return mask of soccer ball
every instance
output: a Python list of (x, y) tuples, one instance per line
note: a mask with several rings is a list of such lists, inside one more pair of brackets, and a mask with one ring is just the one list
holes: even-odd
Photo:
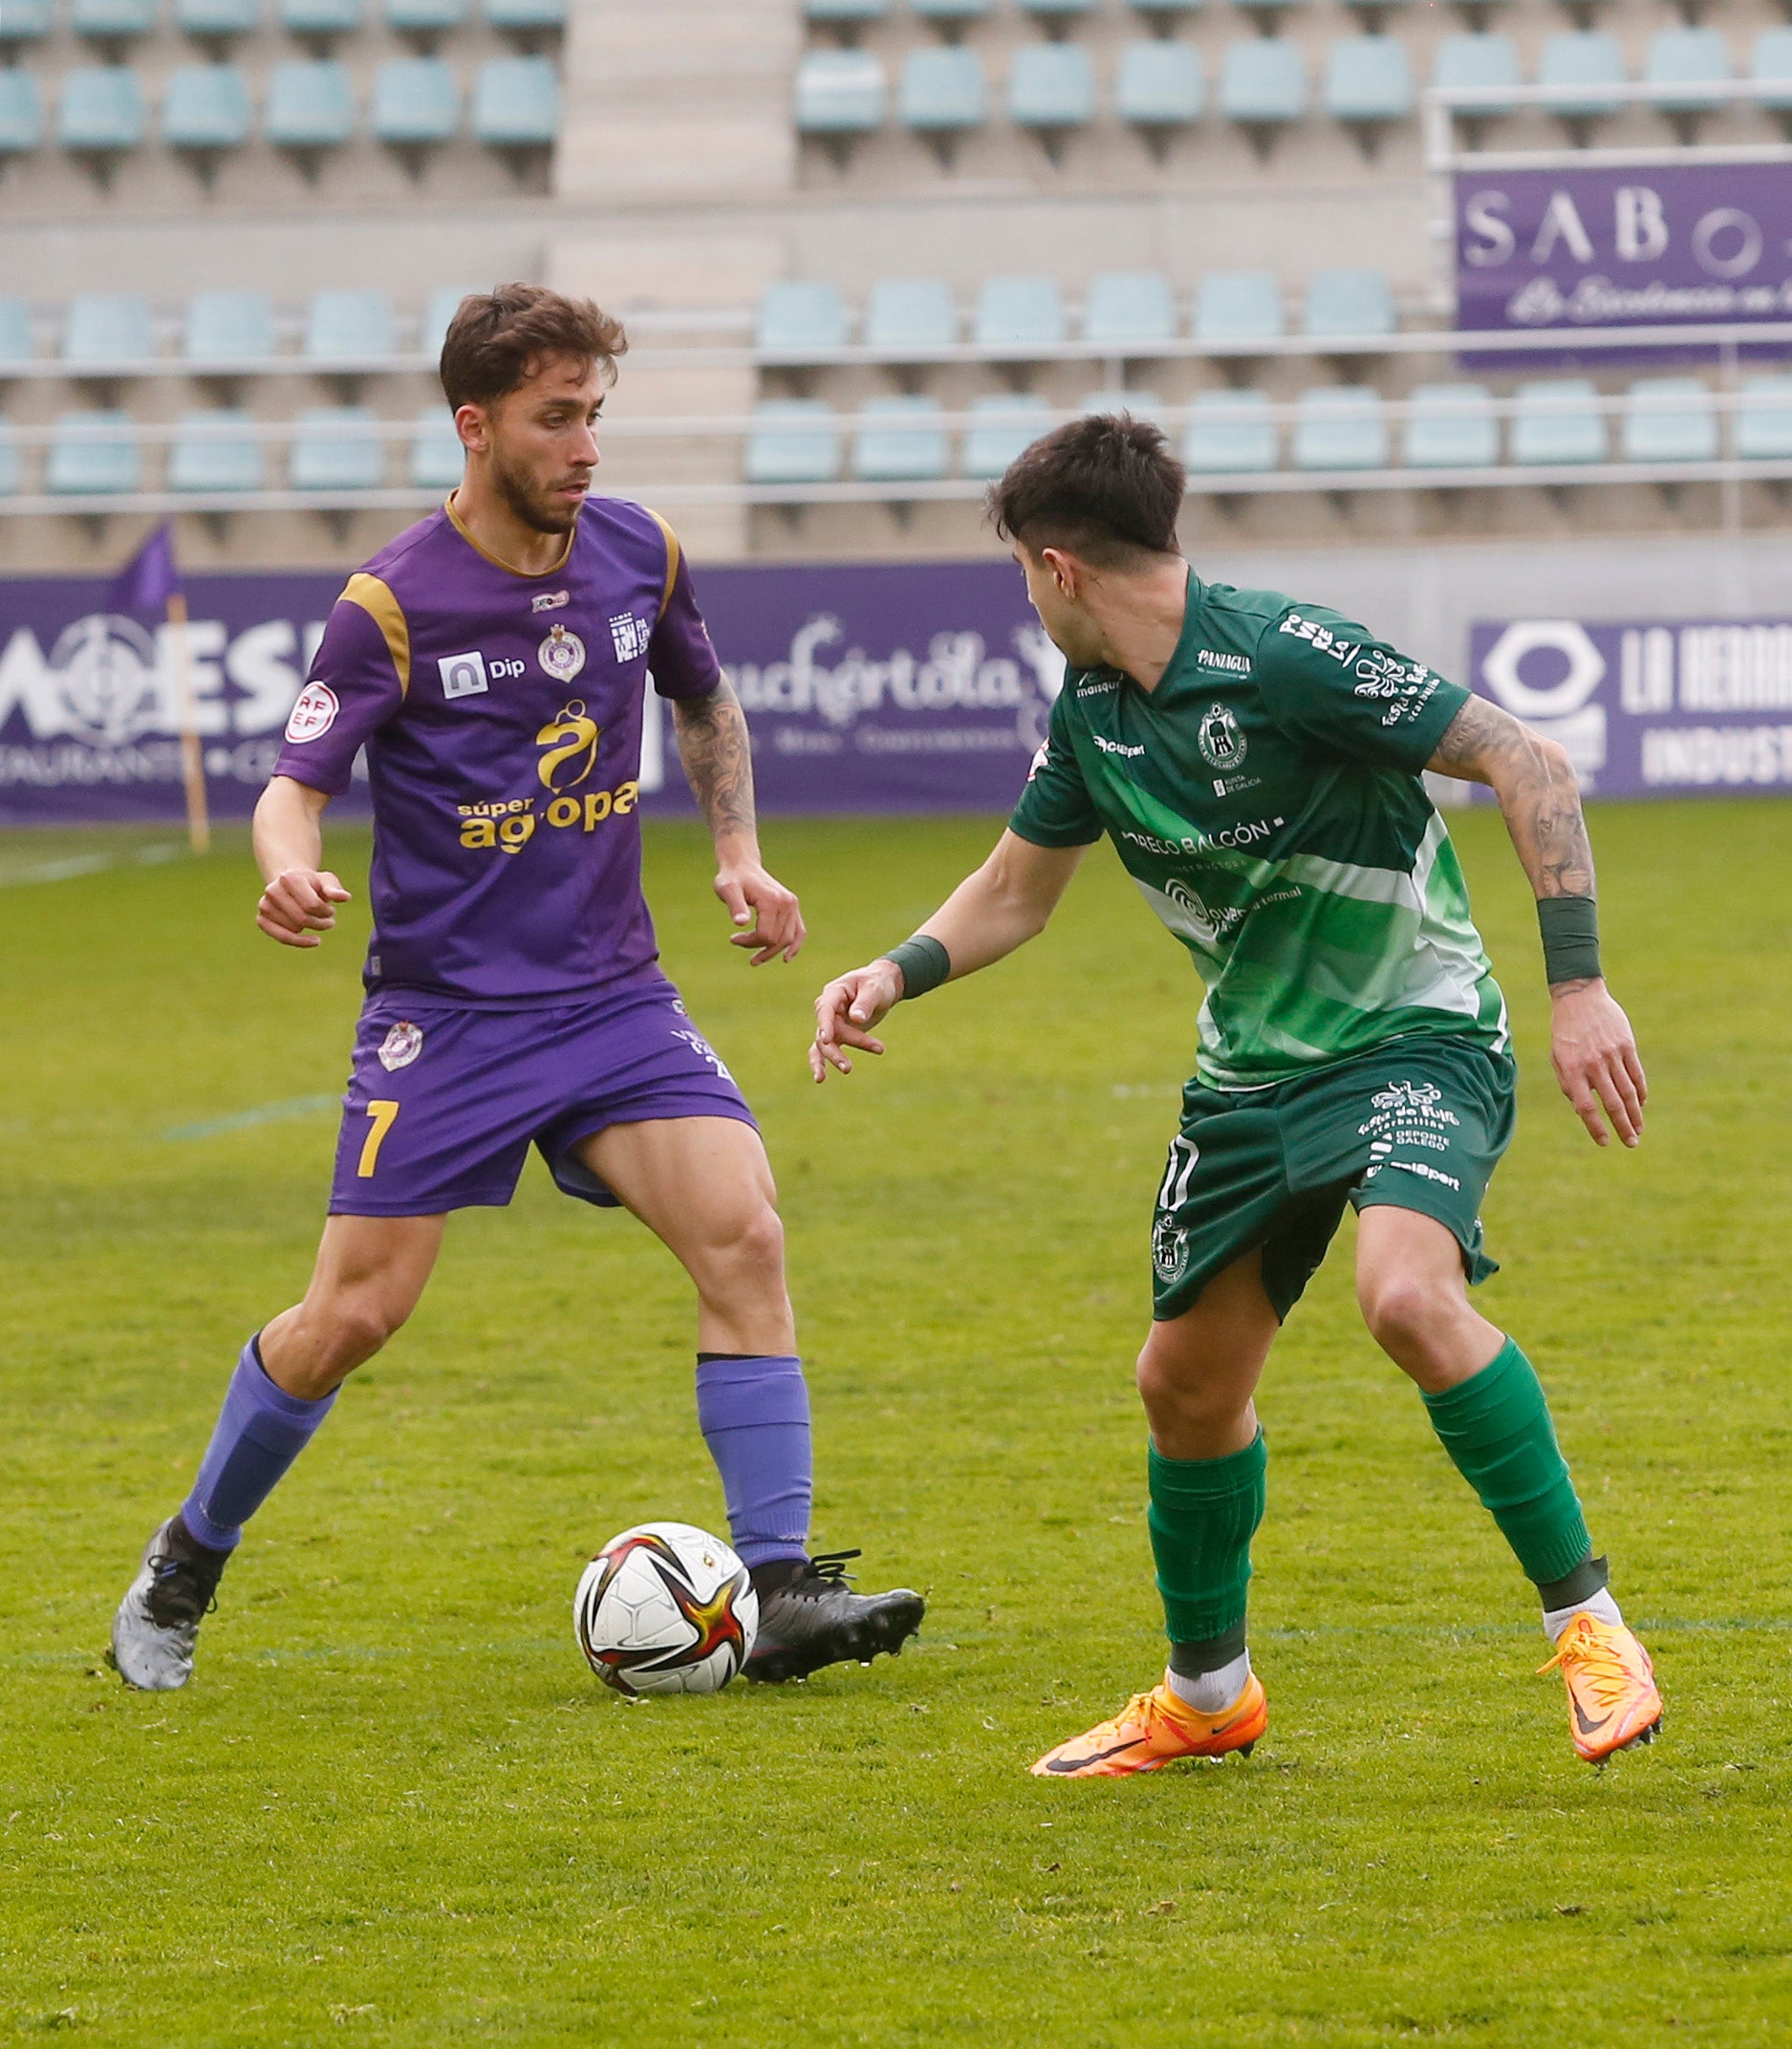
[(611, 1540), (585, 1568), (574, 1599), (574, 1624), (579, 1646), (598, 1677), (623, 1694), (716, 1693), (741, 1670), (754, 1648), (760, 1607), (745, 1565), (727, 1544), (699, 1528), (672, 1521), (637, 1525)]

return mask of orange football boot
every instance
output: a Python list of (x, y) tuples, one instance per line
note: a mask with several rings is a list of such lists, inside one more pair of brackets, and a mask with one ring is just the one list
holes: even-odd
[(1133, 1695), (1118, 1715), (1047, 1754), (1030, 1767), (1032, 1775), (1046, 1777), (1121, 1776), (1156, 1769), (1186, 1757), (1220, 1757), (1236, 1750), (1246, 1757), (1267, 1728), (1266, 1699), (1263, 1686), (1253, 1672), (1237, 1700), (1218, 1714), (1204, 1714), (1185, 1704), (1162, 1682), (1149, 1693)]
[(1577, 1613), (1558, 1639), (1555, 1654), (1540, 1671), (1540, 1675), (1559, 1667), (1565, 1679), (1577, 1755), (1590, 1763), (1603, 1763), (1614, 1751), (1652, 1741), (1662, 1720), (1663, 1703), (1653, 1680), (1652, 1663), (1642, 1644), (1628, 1628), (1609, 1626), (1588, 1612)]

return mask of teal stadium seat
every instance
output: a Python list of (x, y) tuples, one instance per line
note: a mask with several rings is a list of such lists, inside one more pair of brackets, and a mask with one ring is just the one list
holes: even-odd
[(960, 44), (917, 49), (905, 58), (897, 92), (898, 119), (907, 129), (925, 135), (958, 135), (982, 126), (987, 119), (988, 96), (982, 61), (974, 51)]
[(34, 75), (20, 69), (0, 70), (0, 157), (27, 154), (40, 146), (44, 130), (43, 105)]
[(1277, 38), (1261, 38), (1229, 45), (1220, 77), (1220, 109), (1226, 119), (1248, 128), (1268, 131), (1303, 119), (1308, 108), (1308, 81), (1303, 55), (1295, 44)]
[(260, 491), (265, 485), (265, 455), (256, 421), (248, 412), (234, 409), (189, 414), (181, 421), (170, 453), (166, 487), (175, 492), (241, 493)]
[(30, 361), (34, 355), (32, 315), (29, 303), (21, 297), (8, 295), (0, 298), (0, 366), (12, 365)]
[(427, 40), (463, 28), (470, 17), (470, 0), (382, 0), (382, 11), (387, 27), (399, 35)]
[(183, 354), (188, 365), (255, 363), (274, 356), (274, 315), (269, 300), (260, 293), (235, 291), (212, 291), (194, 294), (187, 305)]
[(1062, 298), (1056, 282), (1048, 277), (1029, 275), (1004, 275), (986, 279), (980, 290), (974, 315), (972, 340), (981, 347), (1009, 351), (1011, 360), (1026, 360), (1030, 352), (1054, 349), (1066, 339), (1066, 323)]
[(852, 474), (860, 481), (885, 483), (929, 482), (943, 478), (948, 472), (948, 435), (939, 422), (943, 413), (939, 400), (931, 396), (903, 394), (868, 399), (859, 405), (852, 453)]
[(176, 27), (184, 32), (198, 39), (220, 40), (252, 32), (259, 25), (262, 14), (262, 0), (174, 0), (173, 15)]
[(865, 309), (863, 334), (865, 345), (896, 357), (912, 351), (929, 352), (953, 346), (959, 338), (959, 313), (950, 287), (939, 278), (882, 279), (872, 288)]
[(269, 141), (279, 147), (313, 152), (347, 144), (355, 129), (356, 108), (348, 73), (342, 63), (330, 59), (281, 61), (270, 72), (263, 122)]
[(143, 97), (137, 73), (123, 67), (78, 67), (65, 73), (57, 113), (56, 139), (64, 148), (76, 153), (109, 154), (132, 150), (143, 142), (147, 122)]
[(1169, 279), (1158, 271), (1099, 273), (1090, 280), (1084, 310), (1083, 336), (1091, 346), (1113, 352), (1172, 341), (1177, 334), (1177, 312)]
[(1625, 461), (1641, 464), (1716, 461), (1719, 454), (1719, 425), (1712, 392), (1697, 377), (1664, 377), (1635, 380), (1627, 394), (1620, 422), (1620, 450)]
[(291, 448), (289, 477), (294, 490), (346, 493), (378, 489), (383, 481), (384, 458), (374, 417), (365, 407), (350, 407), (303, 409), (297, 418), (297, 432)]
[(885, 71), (880, 58), (861, 50), (834, 50), (807, 51), (799, 63), (795, 85), (795, 119), (799, 133), (821, 136), (847, 137), (874, 132), (884, 120), (887, 94)]
[(994, 481), (1029, 445), (1051, 428), (1055, 421), (1054, 410), (1045, 399), (1031, 394), (983, 394), (973, 398), (966, 409), (973, 419), (963, 438), (961, 474), (974, 481)]
[(745, 466), (746, 482), (757, 485), (785, 485), (828, 483), (838, 477), (842, 459), (842, 442), (830, 402), (821, 399), (762, 399), (753, 410), (754, 424), (748, 436)]
[(14, 48), (48, 37), (54, 24), (53, 0), (6, 0), (0, 7), (0, 47)]
[(563, 31), (567, 20), (568, 0), (485, 0), (485, 14), (488, 25), (504, 33), (524, 37)]
[(111, 495), (138, 492), (141, 485), (141, 457), (129, 414), (119, 409), (63, 415), (55, 421), (45, 468), (45, 487), (51, 494)]
[(1375, 270), (1338, 269), (1316, 271), (1308, 282), (1303, 327), (1309, 337), (1336, 341), (1371, 340), (1394, 334), (1397, 324), (1393, 296), (1385, 274)]
[(371, 110), (371, 126), (378, 140), (390, 144), (416, 146), (447, 142), (458, 133), (461, 123), (460, 91), (451, 66), (439, 56), (389, 59), (378, 67)]
[(804, 0), (803, 11), (805, 19), (810, 22), (832, 26), (854, 27), (884, 19), (891, 11), (891, 0)]
[(1732, 75), (1728, 46), (1722, 33), (1711, 28), (1676, 27), (1658, 30), (1651, 39), (1643, 75), (1655, 104), (1667, 111), (1688, 113), (1708, 109), (1724, 101)]
[(1523, 382), (1517, 389), (1510, 442), (1511, 460), (1517, 464), (1540, 466), (1604, 463), (1608, 455), (1608, 434), (1594, 383), (1580, 377)]
[(386, 362), (396, 355), (396, 324), (391, 302), (383, 291), (335, 289), (317, 292), (309, 304), (302, 345), (303, 356), (312, 362)]
[(1379, 393), (1368, 387), (1322, 387), (1304, 390), (1297, 401), (1291, 454), (1294, 468), (1310, 471), (1379, 470), (1389, 466), (1390, 443), (1384, 402)]
[(1479, 383), (1421, 384), (1410, 393), (1402, 447), (1402, 461), (1410, 468), (1459, 469), (1494, 467), (1499, 462), (1499, 425), (1488, 388)]
[(1262, 16), (1266, 24), (1270, 23), (1295, 4), (1304, 4), (1304, 0), (1234, 0), (1234, 5), (1247, 14)]
[(559, 82), (553, 62), (546, 56), (526, 55), (485, 60), (477, 75), (472, 97), (471, 122), (473, 133), (483, 144), (500, 148), (551, 148), (559, 125)]
[(1412, 114), (1414, 102), (1414, 84), (1405, 43), (1396, 37), (1375, 33), (1336, 39), (1330, 46), (1326, 66), (1325, 102), (1328, 113), (1342, 123), (1371, 126), (1404, 119)]
[(433, 362), (439, 359), (448, 328), (463, 300), (473, 292), (485, 291), (487, 287), (468, 285), (438, 288), (430, 293), (420, 320), (419, 353)]
[(845, 302), (835, 287), (826, 282), (788, 280), (774, 283), (763, 293), (757, 316), (755, 345), (761, 354), (802, 357), (832, 352), (848, 345), (851, 326)]
[(1486, 97), (1459, 112), (1466, 119), (1487, 119), (1510, 113), (1514, 103), (1509, 94), (1522, 83), (1518, 49), (1510, 37), (1501, 33), (1457, 33), (1445, 36), (1438, 45), (1432, 76), (1434, 86), (1455, 90), (1472, 90)]
[(1081, 44), (1065, 42), (1024, 44), (1015, 53), (1007, 82), (1007, 111), (1009, 119), (1019, 127), (1050, 134), (1081, 128), (1092, 120), (1095, 111), (1095, 79), (1089, 51)]
[(1085, 417), (1107, 415), (1130, 415), (1133, 420), (1157, 423), (1164, 409), (1161, 396), (1154, 392), (1123, 388), (1098, 390), (1083, 395), (1077, 402), (1076, 412)]
[(416, 488), (445, 492), (456, 488), (464, 477), (465, 451), (455, 426), (453, 416), (439, 403), (417, 415), (409, 455), (409, 483)]
[(1792, 461), (1792, 376), (1774, 374), (1746, 377), (1742, 379), (1735, 420), (1735, 454), (1743, 461)]
[(1572, 120), (1611, 115), (1619, 106), (1608, 88), (1626, 82), (1622, 55), (1615, 38), (1606, 32), (1590, 30), (1552, 33), (1544, 43), (1538, 82), (1548, 90), (1545, 103), (1550, 111)]
[(217, 152), (239, 147), (248, 140), (252, 124), (252, 107), (247, 82), (241, 71), (227, 62), (182, 66), (170, 74), (164, 89), (162, 110), (162, 133), (170, 147), (200, 152)]
[(62, 336), (61, 360), (75, 368), (148, 361), (155, 354), (154, 326), (148, 302), (136, 294), (83, 293), (69, 301)]
[(1177, 41), (1129, 42), (1121, 52), (1115, 78), (1114, 109), (1123, 122), (1144, 130), (1164, 133), (1197, 123), (1206, 109), (1206, 78), (1200, 52), (1194, 45)]
[(915, 15), (928, 22), (946, 34), (958, 33), (967, 24), (986, 17), (993, 11), (994, 0), (910, 0), (910, 9)]
[(1198, 342), (1229, 347), (1276, 340), (1285, 334), (1285, 319), (1280, 285), (1269, 272), (1211, 272), (1202, 278), (1196, 293), (1194, 330)]
[(69, 11), (70, 25), (78, 36), (110, 43), (146, 35), (155, 28), (159, 0), (71, 0)]
[(21, 485), (21, 465), (12, 427), (9, 421), (0, 419), (0, 498), (17, 495)]
[(296, 37), (318, 41), (355, 32), (363, 25), (365, 0), (278, 0), (281, 26)]
[(1147, 20), (1154, 28), (1167, 33), (1180, 18), (1198, 11), (1205, 4), (1205, 0), (1130, 0), (1133, 10)]
[(1074, 21), (1094, 11), (1097, 0), (1019, 0), (1020, 12), (1042, 22), (1049, 29)]
[(1761, 89), (1756, 102), (1778, 114), (1792, 112), (1792, 27), (1777, 26), (1761, 30), (1756, 36), (1751, 55), (1750, 77)]
[(1193, 475), (1272, 472), (1278, 465), (1277, 431), (1268, 398), (1253, 391), (1201, 392), (1194, 400), (1184, 437), (1181, 461)]

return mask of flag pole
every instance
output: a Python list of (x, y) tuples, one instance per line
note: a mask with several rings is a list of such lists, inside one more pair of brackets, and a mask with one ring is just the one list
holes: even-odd
[(188, 615), (184, 592), (177, 587), (166, 595), (165, 613), (174, 675), (178, 723), (189, 843), (194, 854), (205, 854), (210, 849), (210, 833), (205, 768), (190, 666), (187, 629)]

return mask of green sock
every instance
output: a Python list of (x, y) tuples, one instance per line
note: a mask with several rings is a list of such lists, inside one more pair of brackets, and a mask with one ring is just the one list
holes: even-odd
[(1516, 1343), (1508, 1339), (1494, 1360), (1479, 1373), (1442, 1393), (1423, 1395), (1434, 1427), (1448, 1455), (1494, 1518), (1529, 1579), (1540, 1584), (1563, 1580), (1592, 1554), (1587, 1527), (1556, 1438), (1545, 1397), (1533, 1368)]
[(1165, 1458), (1153, 1444), (1149, 1454), (1150, 1503), (1148, 1521), (1170, 1639), (1175, 1643), (1202, 1642), (1243, 1624), (1250, 1573), (1249, 1544), (1264, 1512), (1266, 1454), (1261, 1430), (1250, 1447), (1209, 1461)]

